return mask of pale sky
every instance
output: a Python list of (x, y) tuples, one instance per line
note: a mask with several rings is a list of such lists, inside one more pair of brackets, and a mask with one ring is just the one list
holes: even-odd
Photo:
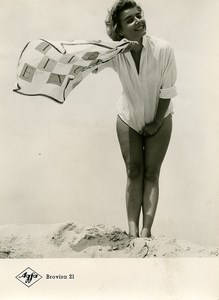
[[(113, 0), (66, 0), (62, 2), (54, 0), (0, 0), (0, 32), (1, 44), (0, 57), (1, 67), (0, 72), (2, 96), (0, 114), (1, 142), (0, 159), (0, 197), (1, 201), (0, 224), (17, 223), (51, 223), (74, 221), (89, 225), (101, 224), (114, 225), (127, 230), (125, 203), (125, 194), (126, 174), (116, 135), (115, 125), (116, 117), (116, 103), (122, 90), (117, 74), (110, 70), (105, 70), (97, 75), (91, 75), (73, 91), (64, 104), (60, 105), (46, 98), (22, 96), (12, 92), (16, 77), (16, 67), (19, 56), (25, 44), (31, 40), (42, 38), (53, 40), (98, 39), (107, 40), (104, 24), (107, 9), (111, 6)], [(160, 197), (152, 234), (188, 240), (199, 244), (219, 246), (219, 169), (218, 162), (219, 144), (218, 131), (219, 127), (218, 114), (218, 69), (219, 63), (217, 38), (218, 34), (218, 0), (212, 0), (172, 0), (142, 1), (140, 3), (144, 9), (147, 22), (148, 34), (168, 40), (174, 49), (178, 68), (178, 96), (173, 99), (175, 110), (173, 135), (162, 169), (160, 184)]]

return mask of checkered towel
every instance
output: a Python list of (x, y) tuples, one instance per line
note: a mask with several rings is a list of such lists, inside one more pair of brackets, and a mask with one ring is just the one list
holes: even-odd
[(130, 42), (126, 40), (118, 42), (86, 41), (58, 42), (42, 40), (30, 41), (23, 50), (19, 59), (17, 71), (17, 80), (16, 85), (13, 91), (26, 95), (40, 95), (48, 97), (60, 103), (64, 102), (71, 91), (90, 73), (125, 50), (129, 46)]

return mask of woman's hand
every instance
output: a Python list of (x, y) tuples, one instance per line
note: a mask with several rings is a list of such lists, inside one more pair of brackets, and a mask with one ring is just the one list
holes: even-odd
[(129, 43), (128, 45), (122, 52), (122, 53), (126, 53), (132, 50), (138, 45), (139, 45), (139, 43), (135, 41), (130, 41), (126, 39), (121, 40), (125, 42), (126, 41), (130, 42)]
[(146, 124), (143, 128), (139, 133), (143, 135), (144, 136), (151, 136), (155, 134), (156, 134), (156, 133), (159, 129), (161, 125), (161, 123), (156, 121), (151, 122), (153, 123)]

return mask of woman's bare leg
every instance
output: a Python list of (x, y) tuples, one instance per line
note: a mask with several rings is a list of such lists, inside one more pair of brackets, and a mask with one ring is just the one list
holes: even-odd
[(153, 222), (157, 206), (159, 194), (159, 179), (160, 169), (168, 147), (171, 135), (172, 127), (172, 115), (167, 116), (169, 117), (164, 118), (163, 122), (158, 132), (154, 135), (149, 137), (145, 137), (145, 167), (144, 182), (144, 186), (143, 207), (142, 205), (143, 213), (143, 226), (141, 234), (141, 237), (151, 237), (151, 229)]
[(143, 148), (144, 144), (144, 139), (141, 135), (131, 128), (118, 117), (117, 120), (117, 133), (120, 145), (121, 150), (126, 167), (127, 175), (126, 200), (127, 213), (129, 230), (129, 234), (138, 238), (139, 234), (139, 219), (143, 198), (143, 189), (144, 167), (144, 152)]

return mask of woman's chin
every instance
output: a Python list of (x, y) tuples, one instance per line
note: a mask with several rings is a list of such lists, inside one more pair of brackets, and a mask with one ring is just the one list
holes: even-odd
[(146, 29), (144, 29), (140, 31), (136, 31), (136, 36), (140, 37), (144, 37), (142, 36), (146, 35)]
[(146, 35), (147, 31), (145, 27), (142, 32), (142, 36)]

